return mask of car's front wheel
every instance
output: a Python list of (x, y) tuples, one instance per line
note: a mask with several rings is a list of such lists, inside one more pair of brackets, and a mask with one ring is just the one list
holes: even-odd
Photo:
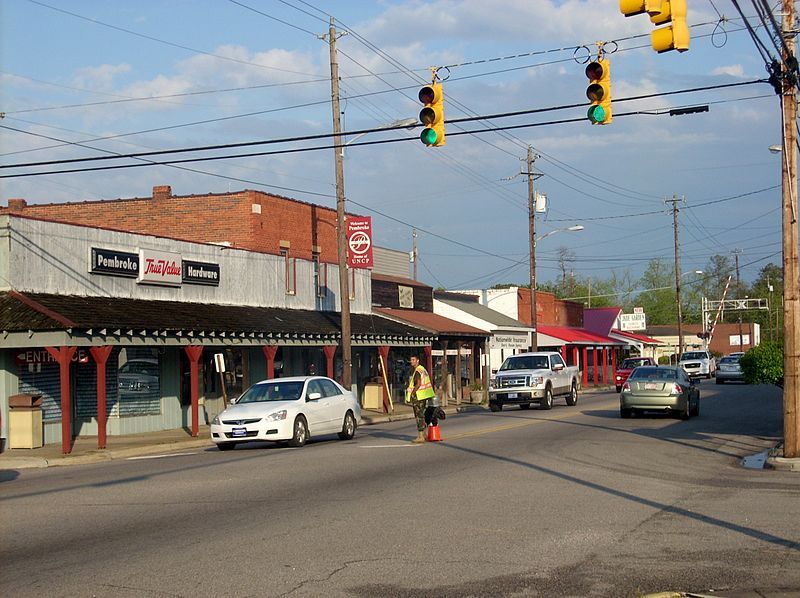
[(355, 434), (356, 428), (356, 422), (354, 416), (352, 412), (349, 411), (345, 414), (343, 422), (342, 431), (338, 433), (338, 437), (343, 440), (349, 440), (353, 438)]
[(496, 402), (491, 402), (490, 401), (489, 406), (491, 412), (497, 412), (502, 411), (503, 407), (502, 403)]
[(548, 385), (545, 389), (544, 395), (540, 402), (540, 409), (547, 410), (552, 409), (553, 403), (553, 399), (552, 390), (551, 386)]
[(289, 442), (289, 445), (293, 447), (300, 447), (304, 446), (308, 438), (307, 426), (305, 420), (302, 416), (298, 416), (295, 420), (293, 428), (293, 434), (292, 438)]

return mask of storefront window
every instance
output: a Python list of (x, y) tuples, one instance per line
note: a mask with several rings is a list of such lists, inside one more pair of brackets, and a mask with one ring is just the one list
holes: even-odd
[(135, 348), (129, 347), (121, 349), (117, 357), (118, 361), (117, 379), (118, 397), (118, 402), (114, 407), (112, 413), (121, 416), (150, 415), (157, 415), (161, 413), (161, 396), (160, 361), (158, 350), (153, 348)]

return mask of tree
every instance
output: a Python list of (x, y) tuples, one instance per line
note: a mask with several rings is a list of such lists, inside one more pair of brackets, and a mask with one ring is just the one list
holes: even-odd
[(744, 374), (745, 382), (749, 384), (773, 384), (783, 387), (784, 367), (784, 357), (783, 346), (781, 342), (768, 341), (749, 350), (739, 361)]
[(675, 324), (677, 320), (677, 309), (674, 285), (674, 269), (660, 258), (654, 258), (648, 264), (648, 268), (639, 280), (640, 288), (645, 289), (638, 294), (636, 301), (644, 310), (649, 325)]
[(781, 301), (783, 294), (783, 271), (781, 267), (770, 262), (760, 270), (759, 275), (747, 292), (751, 298), (767, 299), (769, 306), (769, 311), (759, 310), (751, 312), (748, 317), (753, 321), (759, 323), (762, 328), (762, 337), (771, 340), (783, 340), (783, 326), (778, 325), (782, 316)]
[[(715, 255), (710, 258), (704, 270), (704, 283), (702, 286), (702, 292), (706, 298), (717, 301), (722, 299), (722, 294), (729, 277), (735, 276), (735, 268), (729, 256), (721, 255)], [(734, 297), (732, 293), (733, 285), (729, 290), (728, 298)], [(734, 278), (732, 279), (731, 285), (735, 284)]]

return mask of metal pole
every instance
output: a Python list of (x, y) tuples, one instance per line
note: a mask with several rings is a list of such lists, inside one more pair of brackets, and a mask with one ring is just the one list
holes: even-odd
[(529, 223), (530, 265), (530, 288), (531, 304), (530, 309), (532, 334), (531, 347), (531, 351), (538, 351), (537, 307), (536, 282), (536, 241), (534, 179), (534, 158), (532, 148), (529, 144), (527, 154), (528, 196)]
[(341, 312), (341, 337), (343, 370), (342, 375), (342, 384), (347, 390), (351, 390), (352, 374), (351, 321), (350, 314), (350, 297), (347, 262), (346, 239), (346, 221), (343, 158), (338, 148), (342, 145), (341, 128), (341, 114), (339, 96), (339, 80), (336, 50), (336, 33), (333, 16), (331, 17), (328, 36), (330, 57), (334, 146), (337, 206), (337, 248)]
[[(796, 86), (797, 72), (784, 72), (782, 102), (783, 141), (782, 163), (782, 226), (784, 283), (783, 287), (784, 338), (784, 458), (800, 458), (800, 382), (798, 378), (798, 363), (800, 359), (800, 302), (800, 286), (798, 266), (797, 177)], [(786, 47), (783, 53), (784, 70), (787, 64), (796, 63), (795, 18), (794, 0), (782, 0), (783, 19), (782, 24), (783, 34)]]
[(412, 246), (413, 268), (413, 280), (417, 281), (417, 232), (415, 228), (412, 231)]

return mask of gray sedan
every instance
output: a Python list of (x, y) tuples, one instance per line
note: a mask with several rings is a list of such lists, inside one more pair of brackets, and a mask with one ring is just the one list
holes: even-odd
[(698, 416), (700, 409), (700, 393), (696, 385), (682, 368), (673, 366), (643, 366), (635, 369), (623, 386), (620, 396), (620, 416), (628, 419), (633, 413), (649, 411), (678, 414), (684, 421), (693, 416)]
[(728, 381), (733, 381), (744, 382), (744, 374), (741, 368), (740, 361), (742, 354), (732, 354), (721, 358), (717, 366), (716, 377), (716, 383), (721, 384)]

